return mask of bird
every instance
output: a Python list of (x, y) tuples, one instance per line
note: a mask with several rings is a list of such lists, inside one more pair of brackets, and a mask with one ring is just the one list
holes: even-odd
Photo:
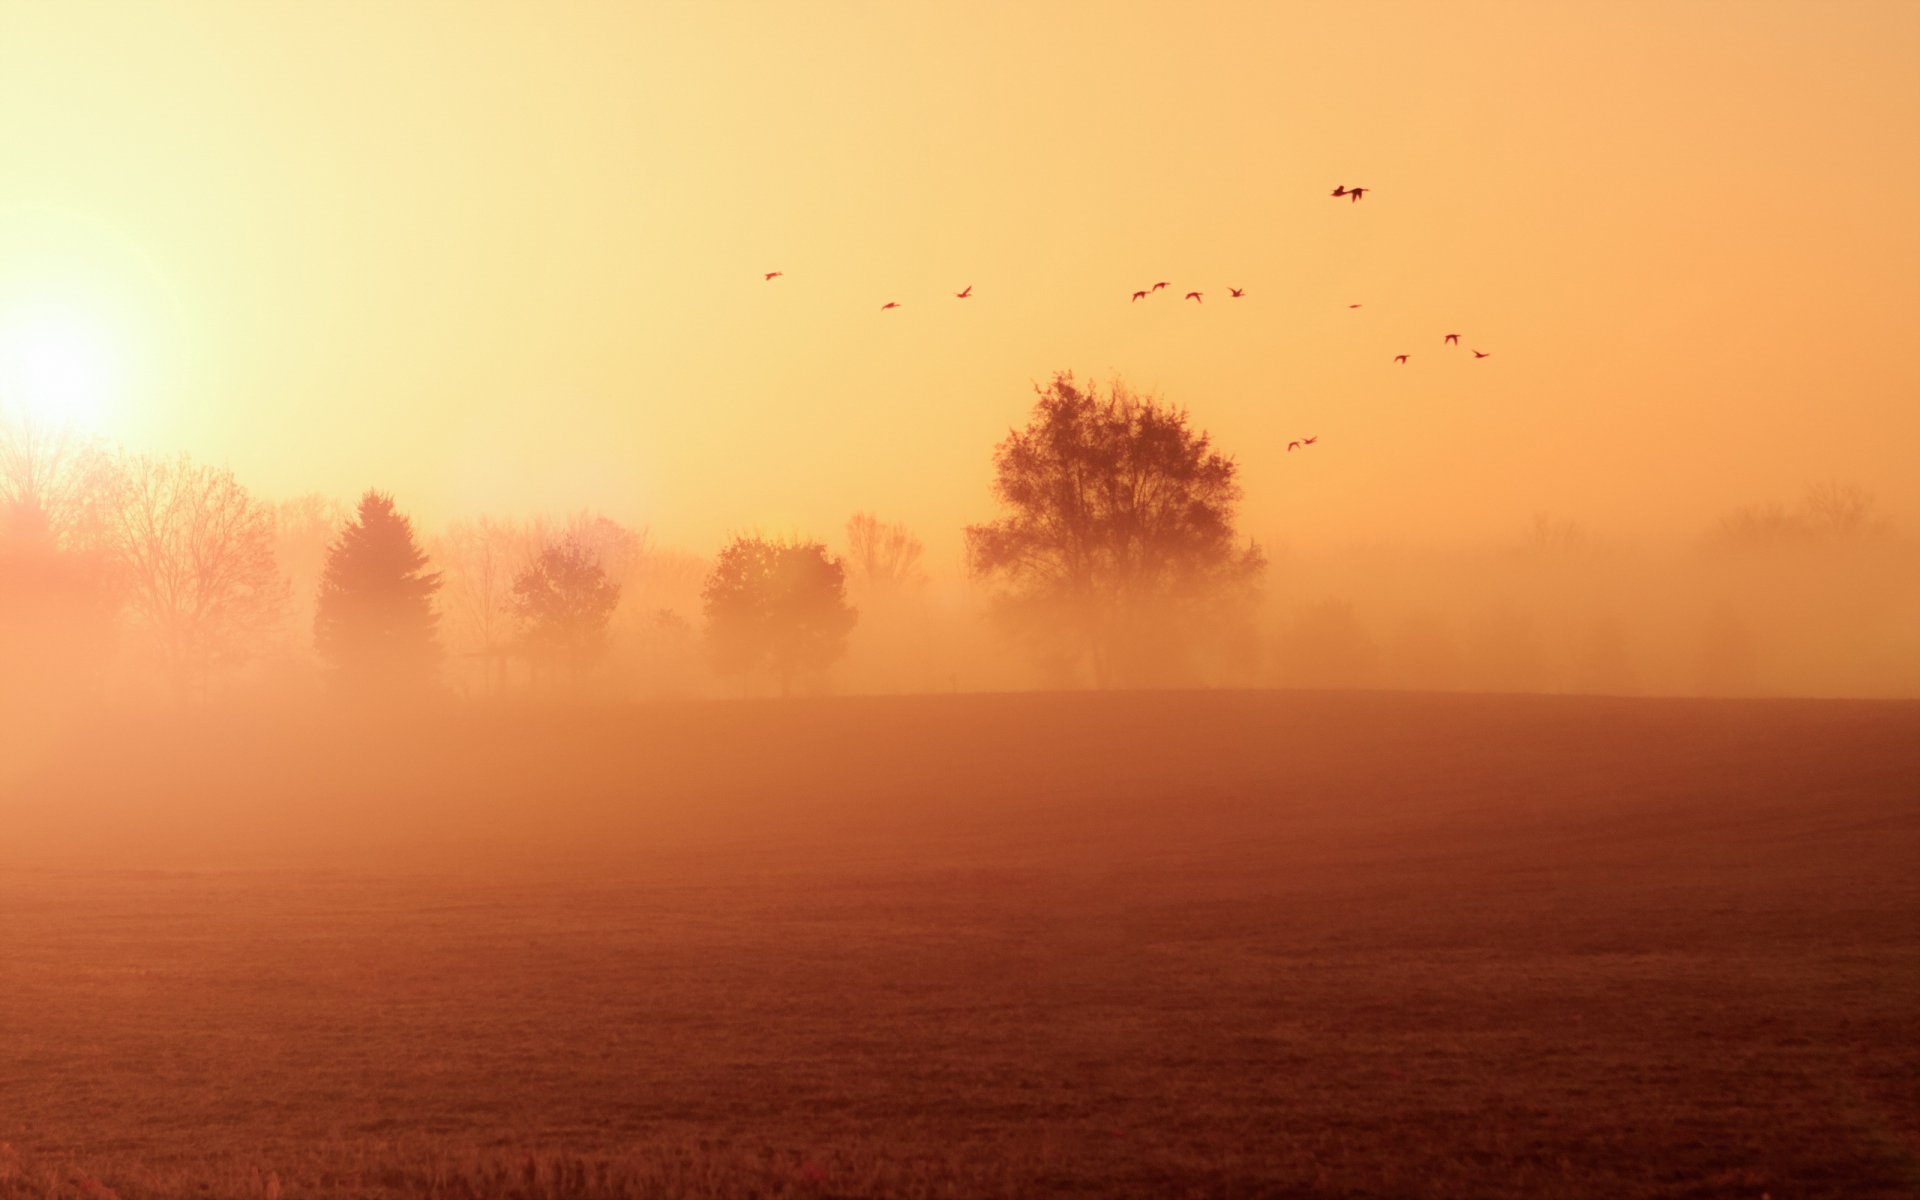
[(1318, 435), (1313, 436), (1302, 439), (1302, 444), (1306, 446), (1312, 446), (1318, 439)]
[(966, 299), (970, 297), (972, 288), (969, 284), (963, 291), (955, 294), (956, 298)]
[(1301, 442), (1297, 440), (1288, 442), (1287, 451), (1291, 452), (1301, 446)]
[(1197, 291), (1193, 291), (1186, 294), (1184, 299), (1189, 299), (1203, 303), (1203, 294)]
[(1170, 286), (1170, 281), (1160, 281), (1153, 285), (1151, 290), (1156, 291), (1163, 289)]
[(776, 270), (764, 273), (764, 280), (769, 281), (781, 276), (785, 273)]
[(1477, 359), (1488, 357), (1490, 356), (1490, 352), (1481, 352), (1476, 349), (1472, 351), (1473, 355)]
[(1339, 185), (1329, 194), (1336, 198), (1347, 194), (1347, 190), (1344, 185)]
[(1145, 290), (1140, 290), (1132, 293), (1131, 301), (1136, 302), (1140, 299), (1148, 296), (1149, 292)]
[(1406, 364), (1410, 355), (1405, 354), (1395, 355), (1394, 361), (1399, 364)]
[(1240, 298), (1244, 296), (1244, 289), (1229, 287), (1230, 298)]
[(882, 306), (881, 311), (885, 311), (899, 307), (898, 302), (888, 302)]
[(1346, 306), (1350, 309), (1356, 309), (1362, 307), (1363, 304), (1355, 303)]
[(1362, 187), (1357, 187), (1348, 190), (1347, 194), (1352, 202), (1357, 202), (1368, 191), (1373, 189)]
[(1459, 344), (1459, 339), (1460, 335), (1457, 333), (1449, 333), (1444, 336), (1443, 343)]

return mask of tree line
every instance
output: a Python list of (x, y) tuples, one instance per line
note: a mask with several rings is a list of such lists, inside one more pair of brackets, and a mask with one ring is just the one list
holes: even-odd
[[(350, 694), (409, 694), (434, 687), (445, 663), (441, 624), (450, 614), (471, 632), (469, 656), (560, 684), (581, 682), (602, 662), (622, 599), (619, 561), (645, 553), (645, 537), (600, 517), (534, 530), (487, 520), (455, 523), (435, 550), (460, 566), (452, 580), (391, 494), (370, 488), (349, 514), (314, 496), (274, 506), (246, 489), (230, 470), (178, 456), (127, 455), (64, 430), (0, 420), (0, 664), (17, 686), (84, 692), (96, 688), (113, 652), (134, 645), (177, 695), (202, 698), (298, 612), (311, 649), (333, 686)], [(1215, 647), (1218, 631), (1250, 618), (1264, 557), (1234, 532), (1238, 469), (1181, 410), (1116, 383), (1104, 391), (1062, 373), (1040, 387), (1030, 420), (995, 447), (991, 487), (999, 515), (964, 530), (970, 575), (987, 591), (1000, 628), (1038, 662), (1064, 677), (1077, 671), (1101, 685), (1150, 679)], [(847, 594), (851, 569), (869, 603), (883, 608), (924, 583), (922, 543), (904, 527), (862, 512), (847, 522), (845, 556), (816, 539), (742, 534), (722, 547), (698, 583), (703, 658), (720, 675), (762, 679), (782, 692), (814, 687), (843, 655), (861, 614)], [(684, 618), (662, 609), (642, 618), (670, 624)]]

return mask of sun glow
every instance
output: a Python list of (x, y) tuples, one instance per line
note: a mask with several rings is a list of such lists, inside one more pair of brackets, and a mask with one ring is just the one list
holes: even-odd
[(0, 313), (0, 410), (18, 418), (96, 433), (105, 432), (121, 390), (121, 361), (115, 344), (101, 323), (82, 311), (58, 306), (33, 306)]

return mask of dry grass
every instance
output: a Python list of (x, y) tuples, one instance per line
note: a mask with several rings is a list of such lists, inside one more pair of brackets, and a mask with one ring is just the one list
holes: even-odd
[(216, 725), (82, 730), (18, 779), (0, 886), (0, 1196), (701, 1197), (705, 1196), (1898, 1197), (1920, 1190), (1920, 705), (1213, 694), (972, 698), (435, 715), (397, 727), (238, 713)]

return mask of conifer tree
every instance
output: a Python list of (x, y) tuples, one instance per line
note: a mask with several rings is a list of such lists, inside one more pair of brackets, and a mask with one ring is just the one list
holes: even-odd
[(429, 560), (415, 542), (410, 520), (395, 509), (392, 496), (370, 489), (360, 500), (356, 515), (329, 549), (316, 603), (315, 644), (320, 655), (334, 667), (340, 680), (352, 686), (420, 686), (431, 680), (438, 658), (433, 597), (440, 586), (440, 573), (424, 570)]

